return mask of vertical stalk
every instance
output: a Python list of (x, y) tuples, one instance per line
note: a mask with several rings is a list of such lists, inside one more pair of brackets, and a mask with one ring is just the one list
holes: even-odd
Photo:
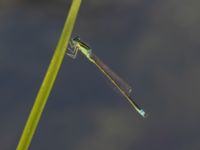
[(81, 0), (73, 0), (70, 9), (67, 19), (64, 26), (63, 30), (51, 61), (45, 76), (38, 93), (31, 111), (29, 116), (22, 134), (17, 147), (17, 150), (27, 150), (29, 147), (37, 127), (43, 111), (53, 86), (64, 57), (67, 49), (68, 42), (70, 38), (74, 25), (79, 9), (81, 2)]

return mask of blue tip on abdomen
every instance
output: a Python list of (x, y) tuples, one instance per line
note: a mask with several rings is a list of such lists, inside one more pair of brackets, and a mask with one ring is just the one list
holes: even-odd
[(146, 118), (148, 116), (146, 112), (145, 114), (145, 111), (141, 109), (139, 112), (142, 117)]

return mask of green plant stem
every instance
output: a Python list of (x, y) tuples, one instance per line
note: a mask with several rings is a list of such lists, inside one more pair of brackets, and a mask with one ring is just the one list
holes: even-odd
[(67, 49), (68, 42), (70, 38), (79, 9), (81, 2), (81, 0), (73, 0), (72, 3), (66, 22), (57, 46), (52, 59), (49, 66), (45, 76), (38, 93), (31, 111), (29, 116), (22, 134), (17, 147), (17, 150), (27, 150), (29, 147), (35, 132), (40, 119), (50, 93), (61, 65)]

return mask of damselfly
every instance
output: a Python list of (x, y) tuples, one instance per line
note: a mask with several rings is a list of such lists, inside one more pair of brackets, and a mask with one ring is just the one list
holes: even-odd
[(141, 116), (146, 117), (147, 115), (144, 110), (140, 108), (138, 104), (131, 98), (131, 94), (132, 88), (123, 80), (106, 65), (93, 53), (91, 48), (85, 43), (82, 41), (81, 41), (79, 37), (74, 37), (69, 44), (67, 55), (74, 59), (76, 58), (78, 51), (81, 51), (90, 61), (96, 65), (99, 69), (113, 84), (128, 101), (131, 105)]

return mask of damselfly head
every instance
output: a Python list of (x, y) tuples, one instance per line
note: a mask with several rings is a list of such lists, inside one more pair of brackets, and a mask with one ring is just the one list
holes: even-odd
[(80, 41), (80, 38), (81, 37), (77, 36), (71, 40), (78, 42)]
[(78, 44), (82, 47), (84, 47), (84, 48), (89, 50), (90, 49), (91, 49), (88, 45), (79, 38), (79, 36), (77, 36), (71, 40), (73, 41), (75, 45)]

